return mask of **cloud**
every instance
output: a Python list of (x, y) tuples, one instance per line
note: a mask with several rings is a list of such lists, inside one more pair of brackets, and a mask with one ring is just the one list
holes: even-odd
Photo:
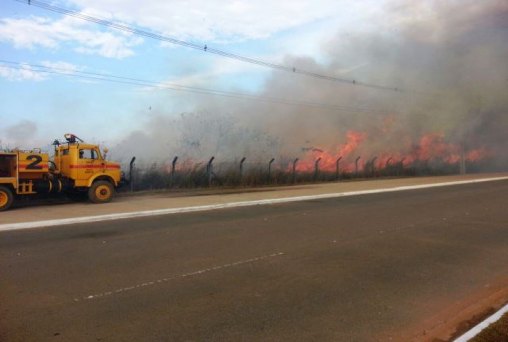
[(9, 68), (5, 66), (0, 65), (0, 77), (4, 78), (11, 81), (24, 81), (28, 80), (33, 81), (42, 81), (47, 79), (47, 75), (46, 75), (35, 70), (30, 66), (23, 63), (19, 69), (15, 69)]
[(210, 86), (210, 84), (217, 84), (220, 79), (229, 77), (233, 77), (250, 73), (260, 73), (268, 70), (264, 69), (261, 69), (256, 65), (241, 63), (231, 60), (214, 60), (207, 68), (206, 70), (202, 71), (189, 72), (183, 75), (170, 78), (159, 83), (161, 87), (174, 84), (191, 87), (214, 88), (219, 88), (214, 86)]
[(41, 65), (45, 67), (55, 69), (65, 73), (72, 74), (80, 70), (84, 68), (79, 67), (76, 65), (66, 62), (60, 61), (53, 62), (49, 61), (43, 61), (42, 60)]
[(116, 19), (141, 26), (181, 39), (190, 38), (205, 41), (230, 41), (265, 38), (275, 33), (331, 16), (339, 12), (344, 5), (344, 1), (324, 0), (317, 2), (301, 0), (287, 1), (273, 1), (265, 0), (251, 1), (245, 0), (225, 1), (217, 0), (159, 1), (153, 0), (143, 1), (142, 5), (136, 0), (128, 0), (122, 1), (120, 6), (117, 0), (73, 0), (76, 6), (86, 9), (91, 8), (103, 14), (112, 13)]
[[(345, 1), (325, 0), (314, 2), (303, 0), (273, 2), (268, 0), (252, 1), (239, 0), (226, 2), (214, 0), (166, 1), (146, 0), (141, 6), (139, 1), (129, 0), (119, 2), (115, 0), (92, 1), (72, 0), (71, 4), (78, 8), (80, 13), (132, 26), (178, 39), (217, 45), (270, 38), (278, 34), (284, 34), (291, 30), (322, 22), (327, 22), (334, 27), (350, 23), (353, 16), (357, 19), (370, 15), (372, 8), (379, 8), (379, 3), (374, 0), (364, 0), (346, 4)], [(0, 18), (0, 42), (9, 42), (19, 49), (34, 49), (40, 47), (54, 49), (70, 48), (79, 53), (88, 54), (96, 54), (104, 57), (121, 59), (134, 55), (136, 47), (143, 42), (143, 38), (128, 33), (112, 30), (74, 18), (64, 16), (57, 20), (47, 17), (32, 16), (24, 18)], [(302, 50), (318, 51), (315, 47), (322, 34), (314, 27), (299, 33), (299, 38), (291, 42), (291, 46), (287, 47), (295, 53)], [(168, 46), (168, 43), (161, 42), (160, 46)]]
[(88, 29), (87, 24), (76, 19), (67, 17), (57, 20), (53, 20), (42, 17), (32, 16), (24, 19), (6, 18), (0, 19), (0, 42), (11, 42), (17, 49), (25, 48), (32, 49), (39, 47), (54, 49), (58, 49), (64, 44), (70, 44), (75, 51), (88, 54), (97, 54), (104, 57), (121, 59), (130, 56), (134, 54), (133, 47), (141, 43), (142, 39), (138, 37), (133, 37), (127, 34), (116, 34)]
[[(44, 81), (50, 78), (50, 74), (39, 71), (45, 68), (41, 68), (27, 64), (22, 63), (19, 67), (13, 68), (8, 64), (0, 65), (0, 77), (4, 78), (10, 81)], [(44, 67), (54, 69), (61, 73), (68, 74), (72, 74), (78, 71), (83, 69), (83, 68), (73, 64), (67, 62), (59, 61), (43, 61), (39, 64)]]

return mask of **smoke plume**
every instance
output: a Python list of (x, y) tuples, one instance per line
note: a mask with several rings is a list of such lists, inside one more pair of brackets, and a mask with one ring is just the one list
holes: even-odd
[(0, 146), (1, 147), (13, 149), (13, 148), (24, 147), (27, 141), (32, 141), (33, 137), (37, 135), (37, 125), (32, 121), (26, 120), (22, 120), (17, 123), (6, 127), (0, 130), (1, 134), (5, 136), (6, 140), (6, 146)]
[[(146, 127), (127, 136), (115, 151), (117, 156), (127, 158), (134, 153), (149, 161), (179, 155), (194, 159), (205, 159), (211, 156), (233, 159), (246, 155), (251, 158), (267, 160), (271, 158), (300, 158), (304, 164), (322, 156), (325, 167), (330, 167), (340, 155), (350, 168), (359, 155), (364, 162), (376, 157), (379, 163), (405, 159), (405, 163), (421, 160), (455, 163), (462, 154), (470, 161), (484, 161), (491, 168), (508, 167), (508, 141), (506, 137), (508, 130), (508, 4), (505, 0), (463, 1), (442, 1), (392, 1), (388, 3), (385, 16), (376, 27), (370, 29), (350, 27), (322, 45), (325, 64), (304, 56), (286, 56), (284, 64), (326, 75), (333, 75), (372, 84), (396, 87), (395, 91), (328, 81), (275, 71), (266, 82), (260, 95), (283, 98), (295, 101), (304, 100), (341, 107), (332, 109), (321, 106), (297, 106), (212, 97), (195, 97), (196, 112), (189, 114), (160, 113), (153, 115)], [(150, 146), (148, 155), (142, 146)]]

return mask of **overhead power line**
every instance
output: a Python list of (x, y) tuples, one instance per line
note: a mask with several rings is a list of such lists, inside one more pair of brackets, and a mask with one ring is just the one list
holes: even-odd
[(118, 23), (81, 13), (78, 11), (56, 6), (48, 3), (36, 0), (13, 0), (15, 1), (38, 7), (47, 10), (105, 26), (114, 29), (125, 32), (186, 47), (239, 61), (290, 73), (303, 75), (324, 80), (352, 85), (357, 85), (382, 90), (398, 92), (404, 92), (402, 88), (364, 82), (353, 79), (343, 78), (321, 74), (298, 68), (275, 63), (240, 55), (211, 47), (206, 44), (203, 45), (185, 41), (143, 30), (123, 24)]
[(235, 92), (206, 88), (194, 87), (170, 83), (165, 83), (115, 75), (75, 70), (71, 71), (67, 69), (55, 67), (17, 62), (5, 60), (0, 60), (0, 67), (17, 70), (28, 70), (32, 72), (61, 75), (60, 76), (74, 77), (92, 80), (103, 81), (161, 89), (188, 92), (206, 95), (219, 96), (247, 100), (296, 106), (302, 106), (318, 108), (334, 111), (385, 114), (385, 112), (362, 107), (338, 105), (309, 101), (298, 101), (277, 97), (247, 94), (248, 93)]

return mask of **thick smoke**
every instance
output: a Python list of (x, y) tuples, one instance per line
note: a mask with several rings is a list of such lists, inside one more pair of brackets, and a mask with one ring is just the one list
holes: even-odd
[(177, 156), (183, 161), (200, 162), (213, 156), (220, 160), (230, 160), (239, 159), (245, 156), (260, 160), (266, 156), (276, 155), (281, 148), (280, 140), (268, 135), (263, 131), (240, 124), (232, 115), (204, 112), (183, 113), (175, 118), (155, 114), (150, 120), (147, 126), (142, 129), (131, 133), (125, 141), (121, 142), (114, 152), (118, 157), (142, 156), (141, 160), (145, 162), (165, 162)]
[[(367, 83), (397, 87), (397, 91), (327, 81), (275, 71), (267, 81), (261, 95), (299, 101), (303, 99), (338, 106), (342, 109), (305, 106), (293, 106), (217, 98), (196, 97), (197, 114), (183, 114), (176, 118), (168, 113), (155, 114), (148, 125), (141, 130), (133, 133), (114, 152), (119, 156), (138, 154), (150, 161), (179, 154), (195, 159), (206, 159), (212, 155), (232, 159), (247, 155), (252, 158), (267, 160), (273, 157), (300, 158), (310, 160), (322, 155), (337, 157), (342, 153), (350, 165), (358, 155), (365, 161), (377, 156), (382, 161), (405, 157), (407, 161), (438, 158), (453, 163), (462, 152), (471, 160), (489, 161), (489, 167), (507, 167), (508, 94), (508, 2), (503, 0), (471, 1), (450, 1), (390, 2), (382, 22), (374, 28), (342, 31), (321, 46), (327, 63), (323, 65), (308, 57), (288, 56), (283, 63), (322, 74), (334, 75)], [(150, 146), (151, 155), (147, 155), (143, 146)]]
[(4, 142), (5, 146), (2, 145), (0, 140), (0, 148), (12, 149), (22, 147), (24, 147), (27, 141), (32, 142), (37, 133), (37, 126), (34, 122), (27, 120), (23, 120), (15, 124), (8, 126), (0, 130), (2, 134), (7, 139)]

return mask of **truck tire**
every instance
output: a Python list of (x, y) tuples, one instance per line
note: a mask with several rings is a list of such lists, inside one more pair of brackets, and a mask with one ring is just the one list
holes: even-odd
[(112, 184), (108, 181), (96, 181), (91, 186), (88, 191), (88, 197), (91, 202), (96, 203), (106, 203), (111, 201), (113, 197), (114, 193), (114, 188)]
[(9, 209), (13, 203), (14, 199), (14, 197), (12, 191), (8, 188), (4, 186), (0, 186), (0, 211), (3, 211)]

